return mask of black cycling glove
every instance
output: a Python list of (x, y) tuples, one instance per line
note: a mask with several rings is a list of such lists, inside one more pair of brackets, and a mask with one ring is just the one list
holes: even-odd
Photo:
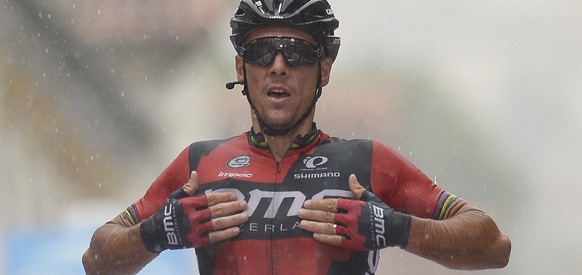
[(141, 236), (145, 246), (148, 250), (155, 253), (159, 253), (167, 249), (182, 249), (202, 246), (211, 243), (207, 233), (213, 229), (210, 219), (212, 214), (208, 208), (208, 200), (205, 195), (195, 196), (190, 196), (181, 188), (171, 194), (159, 211), (146, 220), (142, 222), (140, 226)]
[(387, 205), (371, 192), (366, 190), (359, 200), (340, 198), (338, 202), (338, 211), (340, 212), (335, 214), (335, 221), (338, 225), (336, 229), (336, 234), (346, 236), (342, 242), (342, 246), (356, 250), (377, 250), (386, 247), (398, 246), (403, 248), (407, 245), (412, 220), (411, 216), (394, 210)]

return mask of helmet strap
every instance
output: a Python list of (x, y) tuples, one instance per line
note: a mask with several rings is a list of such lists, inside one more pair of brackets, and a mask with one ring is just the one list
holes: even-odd
[(260, 128), (265, 135), (272, 136), (284, 136), (288, 134), (306, 119), (311, 113), (318, 100), (322, 94), (321, 79), (322, 81), (321, 70), (321, 59), (317, 62), (318, 66), (318, 75), (316, 89), (314, 97), (311, 104), (303, 114), (292, 126), (285, 128), (274, 128), (267, 125), (262, 118), (255, 107), (250, 97), (248, 90), (248, 86), (246, 74), (246, 62), (243, 56), (243, 67), (244, 87), (242, 93), (247, 99), (251, 108), (254, 110), (258, 120)]

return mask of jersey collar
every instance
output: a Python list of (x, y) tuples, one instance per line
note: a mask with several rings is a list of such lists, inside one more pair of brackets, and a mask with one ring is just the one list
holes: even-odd
[[(315, 123), (313, 123), (311, 131), (304, 136), (297, 136), (291, 144), (289, 149), (298, 149), (306, 147), (314, 143), (322, 132), (317, 128)], [(255, 147), (262, 149), (267, 149), (269, 148), (264, 136), (262, 133), (256, 133), (252, 128), (249, 132), (248, 137), (249, 143)]]

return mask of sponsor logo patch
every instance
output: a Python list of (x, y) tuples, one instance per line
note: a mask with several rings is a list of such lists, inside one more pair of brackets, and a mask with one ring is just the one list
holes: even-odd
[(252, 157), (247, 155), (241, 155), (243, 156), (238, 156), (231, 159), (227, 162), (226, 166), (230, 168), (240, 168), (245, 167), (251, 164), (252, 160)]

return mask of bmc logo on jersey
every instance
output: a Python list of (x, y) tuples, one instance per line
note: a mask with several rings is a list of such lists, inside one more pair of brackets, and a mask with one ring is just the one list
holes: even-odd
[[(278, 191), (254, 189), (250, 191), (244, 191), (249, 197), (247, 201), (248, 206), (245, 212), (254, 217), (269, 219), (269, 222), (279, 214), (289, 217), (298, 215), (298, 211), (302, 208), (303, 204), (308, 198), (308, 195), (299, 191)], [(324, 189), (313, 195), (308, 199), (342, 198), (354, 198), (352, 191), (337, 189)], [(236, 188), (220, 188), (215, 190), (211, 189), (206, 190), (204, 194), (209, 194), (213, 192), (223, 193), (225, 192), (234, 193), (238, 200), (246, 200), (245, 196), (241, 190)], [(259, 207), (262, 203), (266, 207)]]
[(226, 166), (230, 168), (240, 168), (248, 166), (252, 161), (252, 157), (247, 155), (241, 155), (243, 156), (238, 156), (231, 159), (227, 162)]
[(314, 169), (318, 167), (319, 166), (323, 165), (328, 162), (328, 158), (321, 156), (315, 156), (313, 157), (306, 157), (303, 161), (304, 165), (305, 163), (306, 168)]

